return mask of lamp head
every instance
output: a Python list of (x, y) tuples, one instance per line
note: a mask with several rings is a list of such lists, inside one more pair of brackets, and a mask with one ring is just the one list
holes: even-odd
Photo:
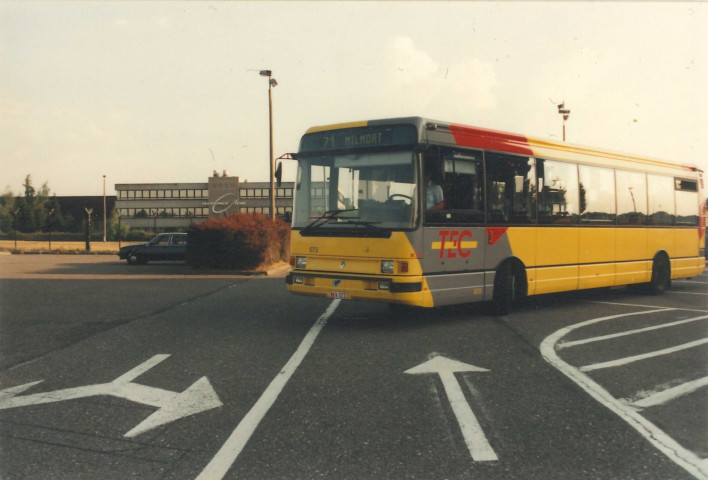
[(272, 71), (270, 70), (262, 70), (258, 73), (262, 76), (270, 77), (272, 75)]

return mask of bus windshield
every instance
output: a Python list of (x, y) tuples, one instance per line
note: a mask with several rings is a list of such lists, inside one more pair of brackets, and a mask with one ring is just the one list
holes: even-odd
[(315, 235), (319, 234), (330, 235), (339, 232), (344, 235), (354, 232), (373, 232), (397, 229), (411, 229), (415, 227), (417, 204), (416, 188), (418, 176), (414, 153), (410, 151), (382, 152), (368, 152), (362, 153), (337, 153), (329, 155), (300, 157), (295, 190), (293, 214), (293, 227)]

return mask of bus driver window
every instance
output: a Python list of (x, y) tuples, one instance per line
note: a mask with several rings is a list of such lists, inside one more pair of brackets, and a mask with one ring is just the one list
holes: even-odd
[(426, 167), (425, 172), (425, 183), (426, 209), (432, 209), (439, 210), (444, 208), (444, 196), (442, 187), (433, 179), (433, 174), (430, 168)]

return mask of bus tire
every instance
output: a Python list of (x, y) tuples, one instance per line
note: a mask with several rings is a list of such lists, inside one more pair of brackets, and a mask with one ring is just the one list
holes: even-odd
[(648, 285), (648, 290), (651, 295), (659, 295), (666, 291), (671, 285), (670, 263), (668, 258), (664, 254), (659, 254), (654, 258), (652, 266), (652, 274), (651, 279)]
[(507, 315), (511, 310), (512, 305), (515, 299), (516, 283), (516, 276), (510, 262), (505, 262), (497, 271), (495, 277), (492, 304), (492, 313), (498, 316)]
[(492, 301), (492, 313), (499, 316), (508, 314), (516, 303), (526, 298), (528, 289), (525, 270), (525, 266), (517, 259), (511, 259), (504, 262), (497, 270), (495, 277)]

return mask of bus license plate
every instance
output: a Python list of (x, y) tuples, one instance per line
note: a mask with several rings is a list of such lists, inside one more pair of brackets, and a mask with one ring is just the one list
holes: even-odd
[(341, 291), (329, 291), (329, 298), (336, 299), (348, 299), (348, 297), (347, 292)]

